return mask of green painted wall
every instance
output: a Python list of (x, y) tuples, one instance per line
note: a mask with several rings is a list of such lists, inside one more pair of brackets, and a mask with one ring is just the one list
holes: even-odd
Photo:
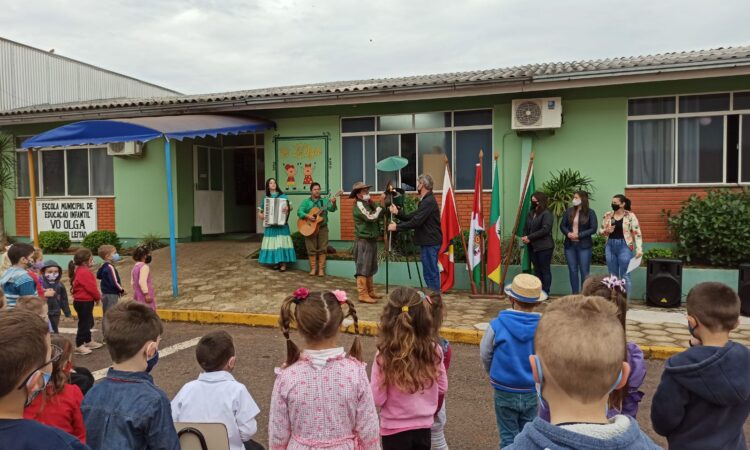
[(191, 228), (194, 222), (194, 203), (193, 140), (186, 139), (177, 144), (175, 180), (176, 185), (177, 233), (178, 238), (188, 238), (191, 234)]

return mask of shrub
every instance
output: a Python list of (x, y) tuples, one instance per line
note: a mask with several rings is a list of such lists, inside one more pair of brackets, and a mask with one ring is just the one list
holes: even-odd
[(592, 244), (592, 264), (602, 265), (606, 265), (605, 245), (606, 245), (607, 238), (599, 234), (592, 235), (593, 246)]
[[(414, 230), (408, 230), (392, 234), (394, 237), (392, 242), (391, 251), (394, 256), (418, 256), (420, 253), (420, 248), (413, 243), (414, 234)], [(418, 201), (416, 195), (406, 195), (404, 198), (404, 205), (403, 209), (407, 214), (416, 211)], [(383, 236), (385, 232), (385, 220), (379, 220), (379, 235)], [(387, 219), (390, 218), (390, 213), (386, 210), (385, 214)], [(380, 254), (379, 258), (384, 260), (384, 254)]]
[(307, 258), (307, 252), (305, 244), (304, 235), (297, 231), (292, 234), (291, 237), (297, 258), (302, 259)]
[(674, 258), (675, 256), (673, 250), (670, 248), (653, 248), (643, 253), (643, 260), (647, 262), (647, 261), (651, 259), (664, 258)]
[(69, 249), (71, 245), (71, 241), (67, 232), (55, 231), (43, 231), (38, 234), (39, 240), (39, 244), (44, 253), (52, 253), (65, 251)]
[(146, 234), (141, 240), (138, 244), (138, 246), (144, 246), (152, 251), (167, 246), (161, 240), (159, 236), (155, 234)]
[(119, 251), (121, 244), (116, 232), (100, 230), (87, 234), (82, 243), (82, 245), (90, 250), (95, 254), (100, 246), (105, 244), (114, 246)]
[[(593, 189), (593, 180), (583, 175), (577, 170), (565, 169), (551, 175), (551, 178), (544, 183), (541, 190), (548, 196), (548, 207), (556, 219), (556, 223), (559, 225), (561, 218), (564, 213), (570, 206), (574, 195), (576, 191), (582, 190), (589, 193), (589, 199), (593, 200), (591, 193)], [(559, 226), (555, 227), (559, 230)]]
[(710, 191), (703, 199), (694, 194), (682, 204), (682, 209), (675, 215), (665, 210), (670, 231), (677, 240), (677, 255), (682, 256), (690, 263), (705, 264), (735, 268), (741, 262), (750, 261), (750, 214), (750, 188), (745, 188), (741, 191), (733, 192), (725, 189)]

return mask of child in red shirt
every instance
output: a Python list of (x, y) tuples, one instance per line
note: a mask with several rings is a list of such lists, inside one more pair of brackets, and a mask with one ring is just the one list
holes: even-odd
[(97, 286), (96, 279), (90, 269), (93, 262), (93, 256), (90, 250), (82, 248), (75, 253), (73, 260), (69, 263), (68, 270), (72, 288), (71, 291), (74, 308), (78, 315), (78, 327), (76, 337), (76, 353), (85, 355), (91, 353), (92, 349), (102, 348), (102, 344), (92, 340), (91, 329), (94, 325), (93, 311), (94, 305), (100, 303), (101, 295)]
[(24, 418), (38, 421), (43, 424), (57, 428), (76, 437), (85, 445), (86, 439), (86, 431), (81, 410), (83, 395), (78, 386), (69, 383), (72, 367), (73, 345), (66, 337), (54, 336), (51, 341), (53, 346), (59, 347), (62, 351), (60, 358), (54, 362), (50, 381), (47, 385), (43, 395), (38, 395), (24, 411)]

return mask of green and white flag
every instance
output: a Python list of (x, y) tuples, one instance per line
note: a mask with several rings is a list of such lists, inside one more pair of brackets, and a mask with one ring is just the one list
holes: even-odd
[(472, 277), (476, 286), (480, 285), (482, 280), (481, 273), (482, 250), (481, 239), (481, 234), (484, 229), (481, 197), (482, 191), (481, 176), (481, 164), (476, 164), (475, 186), (468, 247), (468, 259)]
[[(519, 238), (523, 237), (527, 218), (529, 214), (531, 206), (531, 198), (536, 190), (534, 176), (533, 165), (532, 167), (522, 204), (518, 229), (516, 234)], [(528, 247), (526, 244), (522, 249), (521, 254), (521, 270), (525, 273), (532, 273), (530, 257)], [(521, 193), (524, 194), (523, 185), (526, 177), (524, 173), (522, 173), (521, 182)]]

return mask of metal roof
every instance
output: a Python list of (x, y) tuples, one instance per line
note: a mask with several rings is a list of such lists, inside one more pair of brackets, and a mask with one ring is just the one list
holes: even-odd
[(587, 79), (601, 77), (618, 77), (648, 73), (663, 73), (691, 71), (705, 69), (729, 69), (741, 67), (750, 67), (750, 46), (742, 46), (703, 50), (666, 53), (652, 55), (581, 61), (532, 64), (506, 68), (405, 77), (319, 83), (211, 94), (92, 101), (24, 108), (0, 113), (0, 123), (16, 122), (11, 116), (28, 116), (47, 113), (59, 113), (60, 118), (67, 112), (94, 113), (98, 110), (129, 110), (137, 115), (143, 114), (143, 110), (159, 106), (178, 108), (185, 112), (192, 107), (215, 108), (220, 105), (236, 108), (251, 105), (269, 105), (300, 100), (320, 99), (333, 104), (345, 97), (376, 96), (398, 92), (425, 92), (447, 87), (457, 88), (490, 86), (506, 83), (537, 83), (562, 80)]

